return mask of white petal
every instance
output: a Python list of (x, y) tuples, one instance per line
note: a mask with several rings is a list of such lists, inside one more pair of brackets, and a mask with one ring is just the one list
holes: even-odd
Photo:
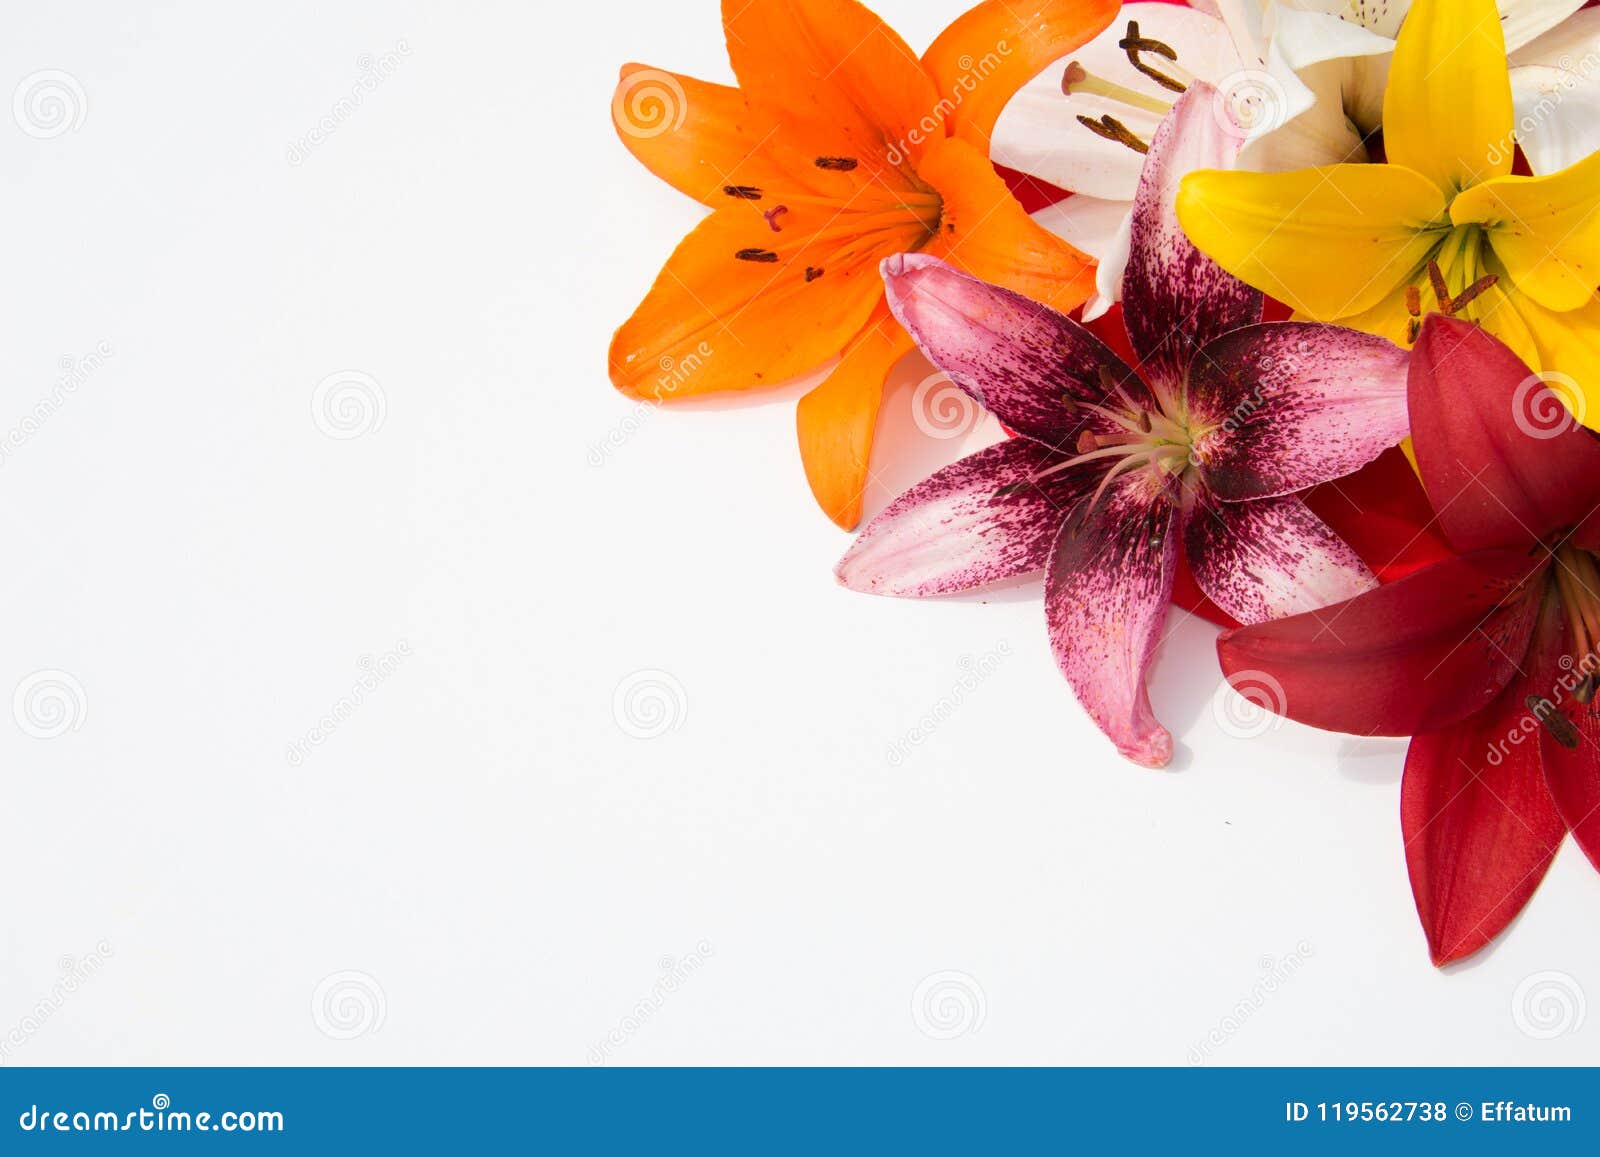
[(1081, 195), (1074, 195), (1031, 214), (1034, 221), (1066, 240), (1076, 248), (1103, 262), (1107, 253), (1113, 249), (1115, 236), (1131, 212), (1131, 202), (1102, 199)]
[(1600, 8), (1580, 12), (1521, 48), (1513, 51), (1510, 56), (1511, 66), (1550, 66), (1591, 75), (1600, 69)]
[(1123, 278), (1130, 258), (1133, 216), (1131, 208), (1114, 235), (1111, 244), (1096, 270), (1096, 295), (1085, 309), (1084, 318), (1090, 320), (1102, 315), (1114, 304), (1121, 301)]
[(1586, 75), (1553, 67), (1527, 66), (1510, 70), (1516, 115), (1515, 134), (1533, 172), (1539, 175), (1554, 173), (1600, 150), (1600, 79), (1592, 72)]
[(1557, 27), (1583, 7), (1584, 0), (1499, 0), (1503, 30), (1508, 51), (1514, 52)]
[[(992, 135), (991, 156), (995, 162), (1072, 191), (1110, 200), (1132, 200), (1144, 157), (1125, 145), (1099, 137), (1076, 120), (1081, 115), (1096, 120), (1109, 114), (1146, 142), (1152, 136), (1164, 113), (1085, 93), (1068, 96), (1061, 92), (1061, 79), (1069, 60), (1062, 60), (1046, 69), (1021, 89), (1001, 113)], [(1096, 76), (1169, 106), (1178, 96), (1134, 69), (1117, 42), (1125, 37), (1128, 22), (1137, 21), (1142, 35), (1173, 47), (1184, 70), (1210, 82), (1240, 69), (1240, 59), (1227, 28), (1221, 21), (1200, 11), (1168, 3), (1126, 3), (1114, 23), (1070, 58)], [(1160, 68), (1160, 58), (1150, 58), (1151, 65)]]

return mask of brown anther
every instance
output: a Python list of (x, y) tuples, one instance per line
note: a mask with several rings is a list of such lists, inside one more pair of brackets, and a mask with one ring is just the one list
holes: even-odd
[(734, 256), (738, 260), (759, 263), (775, 263), (779, 260), (779, 256), (776, 252), (759, 248), (746, 248), (737, 251)]
[(1524, 702), (1534, 717), (1551, 735), (1560, 745), (1569, 750), (1577, 750), (1581, 737), (1572, 721), (1555, 707), (1549, 700), (1537, 695), (1529, 695)]
[(1084, 429), (1077, 438), (1076, 449), (1079, 454), (1087, 454), (1099, 450), (1099, 443), (1094, 433)]
[(1587, 704), (1594, 699), (1597, 689), (1600, 689), (1600, 677), (1591, 672), (1582, 679), (1574, 690), (1574, 696), (1580, 703)]
[(1436, 260), (1430, 259), (1427, 266), (1428, 276), (1440, 310), (1448, 315), (1451, 311), (1449, 307), (1451, 302), (1451, 297), (1441, 269)]
[(1454, 298), (1450, 312), (1453, 316), (1496, 284), (1498, 280), (1498, 275), (1490, 274), (1481, 278), (1463, 290), (1461, 294)]
[(822, 268), (807, 266), (804, 272), (804, 279), (807, 284), (823, 276), (824, 272)]
[(815, 158), (814, 163), (817, 168), (828, 171), (848, 172), (855, 170), (860, 162), (854, 157), (822, 156)]
[(737, 199), (757, 201), (763, 197), (763, 190), (757, 187), (744, 185), (724, 185), (723, 190), (725, 195)]
[(1071, 95), (1075, 86), (1087, 79), (1088, 73), (1078, 61), (1072, 61), (1065, 68), (1061, 82), (1061, 90), (1064, 95)]
[(1069, 393), (1062, 393), (1060, 400), (1062, 405), (1068, 415), (1074, 414), (1078, 409), (1079, 405), (1076, 399)]
[(772, 232), (782, 232), (777, 219), (789, 211), (787, 206), (780, 204), (764, 212), (763, 216)]
[(1140, 58), (1140, 52), (1150, 52), (1175, 63), (1178, 58), (1176, 51), (1165, 43), (1152, 39), (1141, 37), (1138, 22), (1129, 20), (1125, 37), (1118, 42), (1118, 47), (1125, 51), (1130, 64), (1138, 71), (1169, 91), (1180, 93), (1187, 91), (1187, 85), (1143, 62)]
[(1085, 115), (1076, 115), (1076, 121), (1100, 137), (1120, 143), (1143, 155), (1148, 153), (1150, 146), (1130, 130), (1121, 122), (1109, 115), (1104, 115), (1097, 121)]
[(1405, 291), (1405, 302), (1408, 314), (1415, 319), (1421, 316), (1422, 309), (1420, 289), (1414, 285), (1407, 285)]
[(1152, 429), (1152, 421), (1150, 415), (1147, 411), (1142, 411), (1139, 416), (1138, 426), (1141, 432), (1147, 434), (1151, 433)]

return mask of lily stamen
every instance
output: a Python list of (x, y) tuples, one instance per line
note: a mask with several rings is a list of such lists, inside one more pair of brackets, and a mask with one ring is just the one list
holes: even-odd
[(1136, 135), (1121, 122), (1109, 115), (1104, 115), (1097, 121), (1087, 116), (1079, 115), (1075, 119), (1083, 126), (1103, 138), (1120, 143), (1141, 154), (1148, 154), (1149, 144)]
[(1065, 68), (1061, 83), (1062, 94), (1070, 96), (1081, 93), (1097, 96), (1144, 111), (1163, 116), (1171, 110), (1171, 104), (1090, 73), (1078, 61), (1071, 61)]
[[(1141, 36), (1138, 22), (1129, 20), (1124, 38), (1118, 42), (1118, 47), (1125, 51), (1130, 64), (1138, 71), (1166, 89), (1180, 94), (1187, 91), (1188, 84), (1194, 81), (1194, 76), (1177, 64), (1177, 52), (1165, 43)], [(1175, 70), (1183, 73), (1188, 79), (1188, 83), (1177, 79), (1143, 62), (1140, 57), (1141, 52), (1150, 52), (1165, 59)]]

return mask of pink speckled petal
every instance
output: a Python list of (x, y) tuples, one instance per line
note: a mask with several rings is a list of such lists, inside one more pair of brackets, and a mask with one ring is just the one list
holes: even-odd
[(1084, 427), (1082, 416), (1064, 401), (1104, 404), (1110, 392), (1102, 380), (1102, 368), (1111, 372), (1137, 404), (1151, 405), (1147, 388), (1111, 349), (1085, 328), (1061, 314), (1016, 293), (978, 280), (924, 254), (904, 254), (884, 260), (882, 268), (890, 309), (934, 364), (1008, 427), (1029, 438), (1068, 452)]
[(1192, 424), (1212, 428), (1197, 438), (1195, 448), (1205, 483), (1219, 498), (1236, 500), (1289, 494), (1354, 472), (1406, 437), (1408, 352), (1383, 338), (1332, 325), (1286, 322), (1251, 326), (1228, 333), (1204, 346), (1189, 372), (1188, 399)]
[(1218, 114), (1215, 88), (1197, 82), (1179, 99), (1156, 132), (1146, 156), (1134, 205), (1130, 255), (1123, 283), (1124, 318), (1141, 373), (1160, 389), (1176, 390), (1199, 348), (1227, 331), (1261, 321), (1264, 296), (1231, 275), (1192, 245), (1179, 224), (1174, 206), (1182, 177), (1198, 169), (1232, 169), (1242, 141), (1225, 130), (1228, 118)]
[(1095, 480), (1087, 465), (1052, 475), (1033, 486), (1027, 479), (1062, 460), (1046, 448), (1025, 438), (1003, 442), (948, 466), (899, 497), (867, 526), (835, 569), (841, 584), (862, 592), (905, 597), (922, 597), (964, 590), (1043, 568), (1066, 513)]
[(1203, 593), (1241, 624), (1257, 623), (1318, 609), (1365, 593), (1378, 585), (1374, 574), (1353, 550), (1295, 496), (1229, 504), (1204, 494), (1196, 504), (1185, 529), (1185, 543), (1192, 572)]
[(1126, 758), (1148, 767), (1164, 767), (1172, 755), (1172, 738), (1151, 711), (1144, 678), (1160, 636), (1173, 586), (1178, 547), (1178, 508), (1167, 487), (1148, 471), (1137, 471), (1114, 483), (1088, 515), (1076, 514), (1063, 529), (1051, 556), (1046, 583), (1046, 616), (1056, 661), (1085, 709)]

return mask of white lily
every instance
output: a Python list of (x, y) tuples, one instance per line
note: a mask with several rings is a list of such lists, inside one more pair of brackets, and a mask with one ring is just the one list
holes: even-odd
[[(1366, 159), (1367, 141), (1380, 127), (1390, 56), (1411, 0), (1193, 0), (1190, 8), (1158, 3), (1126, 3), (1116, 23), (1068, 60), (1046, 70), (1018, 92), (999, 118), (992, 139), (993, 160), (1078, 194), (1035, 215), (1037, 220), (1098, 260), (1097, 296), (1085, 306), (1085, 317), (1097, 317), (1118, 299), (1126, 260), (1131, 204), (1148, 141), (1183, 85), (1202, 79), (1218, 90), (1217, 112), (1244, 141), (1238, 166), (1261, 171), (1280, 171)], [(1505, 35), (1512, 59), (1519, 118), (1518, 139), (1536, 173), (1557, 171), (1600, 146), (1600, 11), (1573, 16), (1585, 0), (1499, 0)]]

